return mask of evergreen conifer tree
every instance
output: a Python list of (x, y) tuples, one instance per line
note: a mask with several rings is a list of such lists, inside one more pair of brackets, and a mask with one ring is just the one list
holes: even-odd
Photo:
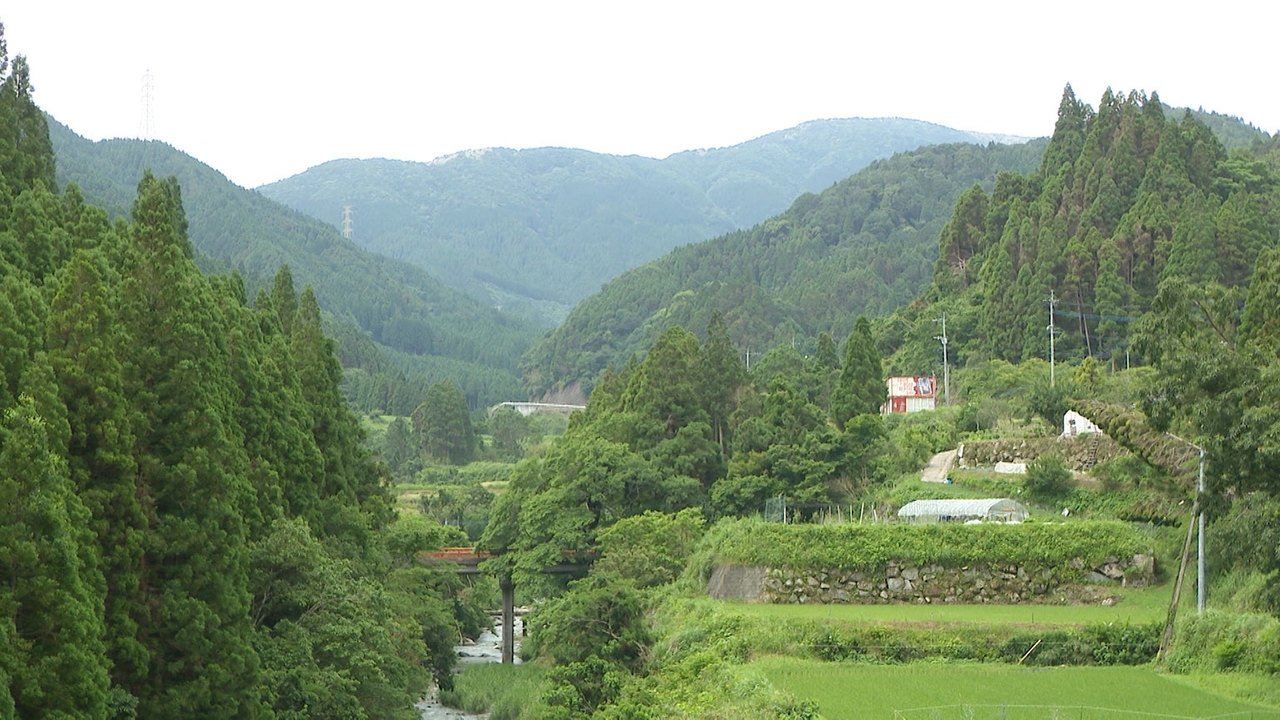
[(887, 394), (880, 358), (871, 335), (870, 323), (865, 317), (859, 316), (847, 341), (840, 377), (832, 396), (832, 415), (838, 427), (842, 429), (852, 418), (866, 414), (878, 414)]
[(246, 477), (245, 451), (233, 444), (234, 388), (227, 365), (227, 351), (218, 327), (218, 312), (208, 284), (193, 265), (176, 183), (159, 180), (147, 173), (139, 185), (121, 303), (122, 320), (132, 337), (132, 350), (126, 370), (126, 391), (137, 409), (135, 432), (138, 493), (150, 523), (144, 542), (140, 590), (147, 615), (139, 625), (141, 641), (151, 653), (148, 672), (132, 679), (141, 715), (157, 717), (202, 716), (257, 717), (262, 706), (254, 688), (259, 664), (250, 640), (245, 545), (247, 534), (244, 513), (257, 505)]
[(7, 692), (19, 717), (106, 717), (109, 680), (103, 642), (103, 596), (92, 535), (87, 529), (89, 514), (74, 492), (60, 444), (67, 439), (66, 419), (60, 415), (52, 375), (42, 355), (32, 364), (17, 404), (5, 411), (0, 430), (0, 636), (8, 636), (0, 652), (0, 675), (7, 675)]
[(413, 414), (412, 418), (419, 446), (426, 454), (437, 460), (453, 464), (464, 464), (471, 460), (474, 453), (476, 440), (465, 399), (460, 388), (452, 380), (443, 380), (431, 386), (423, 402)]
[(702, 346), (700, 363), (701, 383), (705, 397), (705, 407), (710, 418), (714, 439), (720, 445), (722, 454), (727, 454), (729, 446), (727, 430), (729, 416), (732, 411), (734, 394), (746, 378), (745, 369), (733, 344), (722, 314), (715, 311), (707, 327), (706, 340)]
[(118, 277), (97, 250), (79, 252), (55, 275), (46, 336), (49, 361), (55, 373), (69, 423), (68, 461), (71, 480), (90, 514), (89, 524), (101, 554), (106, 593), (107, 654), (117, 683), (144, 675), (149, 653), (138, 641), (138, 624), (145, 614), (139, 590), (144, 535), (149, 525), (136, 488), (134, 407), (125, 392), (123, 360), (129, 357), (130, 340), (119, 318)]

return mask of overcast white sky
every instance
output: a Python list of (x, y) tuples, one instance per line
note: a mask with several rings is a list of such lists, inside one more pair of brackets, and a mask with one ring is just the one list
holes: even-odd
[(369, 156), (421, 161), (470, 148), (559, 146), (660, 157), (685, 149), (731, 145), (814, 118), (906, 116), (967, 130), (1035, 136), (1050, 134), (1064, 83), (1095, 107), (1104, 89), (1158, 91), (1163, 101), (1236, 115), (1271, 133), (1280, 130), (1280, 94), (1275, 87), (1278, 5), (1230, 0), (1204, 3), (1073, 0), (1069, 2), (846, 2), (595, 1), (359, 0), (347, 3), (224, 0), (196, 2), (13, 0), (0, 9), (10, 55), (25, 54), (31, 63), (37, 102), (60, 121), (90, 139), (144, 136), (143, 76), (151, 76), (151, 135), (191, 154), (248, 188), (283, 178), (330, 159)]

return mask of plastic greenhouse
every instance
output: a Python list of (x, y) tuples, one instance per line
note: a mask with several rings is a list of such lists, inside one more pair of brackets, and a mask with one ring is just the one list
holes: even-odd
[(898, 517), (904, 521), (914, 523), (963, 522), (977, 521), (984, 522), (1016, 523), (1024, 521), (1028, 516), (1028, 509), (1022, 504), (1009, 498), (990, 498), (988, 499), (951, 499), (917, 500), (904, 505), (898, 512)]

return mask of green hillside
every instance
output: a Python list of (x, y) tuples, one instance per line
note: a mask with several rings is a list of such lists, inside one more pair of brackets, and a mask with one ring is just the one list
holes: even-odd
[[(1089, 357), (1122, 365), (1143, 360), (1131, 342), (1135, 321), (1154, 305), (1158, 287), (1171, 279), (1241, 288), (1248, 284), (1258, 255), (1280, 238), (1280, 144), (1242, 123), (1203, 113), (1167, 114), (1156, 95), (1105, 93), (1096, 110), (1076, 98), (1068, 86), (1059, 108), (1055, 133), (1037, 172), (1003, 177), (992, 191), (975, 188), (964, 194), (939, 240), (940, 254), (925, 301), (901, 309), (885, 326), (886, 349), (897, 349), (893, 365), (902, 371), (928, 367), (936, 353), (934, 318), (947, 312), (953, 359), (994, 358), (1013, 361), (1049, 355), (1050, 298), (1054, 300), (1055, 354), (1058, 359)], [(1220, 135), (1237, 147), (1228, 152)], [(1250, 132), (1254, 142), (1242, 147)]]
[[(414, 266), (372, 254), (343, 239), (334, 228), (281, 205), (256, 192), (237, 187), (217, 171), (164, 143), (133, 140), (89, 141), (51, 120), (50, 135), (57, 157), (58, 183), (76, 183), (90, 201), (101, 204), (114, 216), (126, 215), (144, 169), (179, 179), (192, 245), (218, 268), (234, 268), (244, 274), (251, 287), (262, 285), (282, 264), (288, 264), (299, 287), (311, 284), (322, 307), (341, 321), (360, 327), (375, 342), (421, 358), (429, 368), (447, 360), (450, 367), (464, 369), (459, 380), (477, 403), (501, 399), (518, 389), (514, 377), (515, 360), (534, 336), (530, 326), (451, 289)], [(483, 386), (503, 385), (496, 395), (478, 386), (470, 377), (484, 376)]]
[(562, 148), (474, 150), (422, 164), (387, 160), (336, 160), (259, 189), (263, 194), (335, 226), (341, 223), (343, 206), (354, 206), (354, 241), (381, 254), (413, 263), (477, 298), (550, 325), (560, 322), (573, 304), (625, 270), (658, 257), (676, 247), (749, 226), (784, 209), (802, 192), (819, 190), (892, 153), (929, 144), (979, 140), (980, 136), (922, 122), (898, 119), (819, 120), (728, 148), (682, 152), (662, 160), (636, 156), (615, 156)]
[(663, 258), (622, 275), (576, 307), (564, 324), (533, 346), (521, 363), (527, 385), (534, 394), (559, 387), (590, 384), (605, 367), (644, 351), (672, 323), (696, 329), (706, 326), (713, 311), (722, 312), (738, 347), (760, 353), (777, 344), (809, 340), (824, 330), (839, 338), (847, 335), (850, 318), (859, 314), (886, 314), (916, 297), (929, 284), (938, 235), (959, 195), (976, 182), (991, 188), (999, 172), (1031, 170), (1045, 147), (1044, 141), (1015, 145), (952, 144), (927, 147), (880, 161), (819, 194), (802, 195), (789, 210), (749, 230), (733, 232), (710, 241), (680, 248)]

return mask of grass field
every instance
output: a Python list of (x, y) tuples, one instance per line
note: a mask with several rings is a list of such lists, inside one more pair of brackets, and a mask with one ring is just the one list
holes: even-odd
[(1096, 623), (1144, 623), (1162, 621), (1167, 613), (1171, 590), (1167, 585), (1137, 590), (1116, 589), (1121, 600), (1112, 606), (1092, 605), (976, 605), (910, 604), (868, 605), (846, 604), (836, 605), (721, 603), (723, 608), (751, 616), (782, 619), (827, 620), (840, 623), (863, 622), (896, 623), (962, 623), (1052, 625), (1076, 625)]
[(1234, 718), (1254, 720), (1280, 720), (1280, 709), (1231, 699), (1144, 667), (1084, 667), (1028, 668), (1011, 665), (941, 664), (882, 665), (832, 663), (771, 656), (754, 662), (751, 667), (763, 673), (777, 688), (816, 702), (827, 720), (1051, 720), (1122, 720)]

